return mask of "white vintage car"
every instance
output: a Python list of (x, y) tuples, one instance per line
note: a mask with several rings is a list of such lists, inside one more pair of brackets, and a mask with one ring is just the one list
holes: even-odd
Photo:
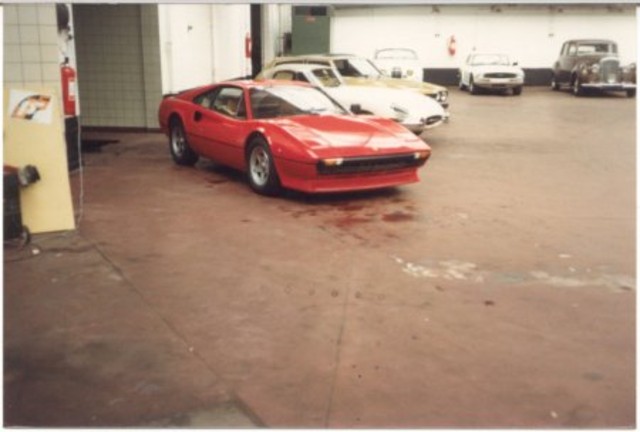
[(474, 53), (468, 56), (465, 63), (460, 70), (460, 79), (459, 86), (461, 90), (468, 89), (471, 94), (477, 94), (480, 89), (503, 90), (511, 89), (513, 95), (520, 95), (523, 87), (525, 74), (521, 68), (517, 66), (517, 63), (511, 63), (509, 57), (503, 54), (496, 54)]
[(376, 65), (384, 74), (393, 78), (408, 79), (414, 80), (419, 82), (423, 81), (423, 67), (415, 51), (408, 48), (385, 48), (376, 50), (373, 61)]
[(260, 79), (290, 80), (307, 82), (322, 89), (332, 98), (356, 114), (370, 114), (395, 120), (413, 132), (419, 134), (426, 130), (442, 124), (445, 119), (445, 112), (441, 105), (432, 98), (427, 98), (419, 93), (409, 90), (382, 87), (352, 86), (344, 84), (343, 80), (328, 66), (308, 64), (284, 64), (261, 71)]

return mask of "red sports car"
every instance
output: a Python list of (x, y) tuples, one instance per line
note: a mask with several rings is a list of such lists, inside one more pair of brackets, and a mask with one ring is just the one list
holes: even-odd
[(195, 165), (200, 155), (248, 173), (249, 184), (256, 192), (267, 195), (276, 194), (282, 187), (313, 193), (371, 189), (400, 185), (418, 181), (417, 170), (430, 157), (430, 147), (404, 127), (390, 120), (368, 116), (355, 116), (320, 90), (304, 83), (269, 81), (230, 81), (189, 90), (164, 98), (159, 109), (159, 119), (162, 130), (169, 136), (171, 155), (176, 163), (182, 165)]

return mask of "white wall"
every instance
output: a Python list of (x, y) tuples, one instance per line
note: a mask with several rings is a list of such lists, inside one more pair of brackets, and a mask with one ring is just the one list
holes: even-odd
[[(563, 6), (561, 11), (548, 5), (502, 5), (499, 12), (488, 5), (415, 6), (376, 6), (345, 8), (336, 7), (331, 22), (331, 51), (352, 53), (372, 58), (376, 49), (388, 47), (409, 47), (417, 51), (426, 68), (458, 68), (470, 51), (498, 51), (510, 54), (525, 68), (550, 68), (555, 60), (564, 40), (572, 38), (608, 38), (618, 42), (623, 62), (635, 61), (637, 45), (636, 18), (635, 6), (628, 5), (621, 8), (583, 5)], [(457, 42), (457, 54), (451, 57), (447, 51), (447, 40), (453, 34)]]
[(262, 63), (265, 64), (269, 62), (275, 57), (282, 54), (284, 50), (284, 33), (291, 32), (292, 24), (292, 5), (288, 4), (267, 4), (262, 4)]
[(210, 83), (212, 79), (212, 56), (213, 52), (212, 37), (211, 6), (204, 4), (178, 5), (162, 5), (158, 6), (158, 14), (160, 34), (162, 78), (162, 89), (163, 93), (175, 92), (199, 85)]
[(248, 4), (185, 4), (158, 4), (161, 52), (162, 86), (163, 93), (168, 93), (250, 74), (251, 61), (244, 58), (244, 37), (250, 30), (250, 8)]
[(213, 81), (221, 81), (251, 74), (251, 59), (246, 59), (244, 47), (246, 35), (251, 33), (250, 4), (218, 4), (211, 6), (212, 10), (214, 58), (213, 63)]

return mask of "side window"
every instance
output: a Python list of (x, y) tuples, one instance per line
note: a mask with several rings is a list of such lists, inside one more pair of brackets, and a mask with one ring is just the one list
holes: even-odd
[(280, 80), (293, 80), (294, 78), (294, 73), (290, 71), (282, 70), (284, 71), (279, 71), (274, 74), (273, 79)]
[(212, 105), (211, 104), (213, 100), (218, 89), (214, 89), (214, 90), (207, 92), (196, 97), (193, 101), (194, 103), (203, 107), (207, 109), (211, 109)]
[(568, 55), (573, 56), (575, 56), (577, 53), (577, 45), (575, 44), (570, 44), (568, 50)]
[(237, 118), (246, 117), (246, 109), (243, 96), (243, 90), (239, 87), (222, 87), (216, 94), (212, 102), (211, 109), (226, 116)]
[(309, 81), (302, 73), (298, 72), (295, 75), (295, 81), (309, 82)]

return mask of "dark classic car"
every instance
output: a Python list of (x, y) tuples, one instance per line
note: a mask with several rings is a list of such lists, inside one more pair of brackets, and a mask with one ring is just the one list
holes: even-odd
[(575, 95), (579, 96), (589, 89), (608, 91), (625, 91), (629, 97), (634, 97), (636, 93), (636, 63), (621, 67), (617, 46), (614, 41), (608, 40), (571, 40), (564, 43), (558, 59), (554, 65), (551, 85), (554, 90), (559, 90), (562, 85), (569, 85)]

